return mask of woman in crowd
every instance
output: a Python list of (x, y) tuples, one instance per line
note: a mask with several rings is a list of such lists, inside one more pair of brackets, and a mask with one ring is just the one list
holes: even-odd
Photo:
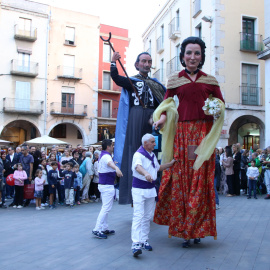
[(222, 161), (226, 159), (226, 157), (224, 149), (221, 147), (219, 147), (220, 162), (221, 170), (221, 177), (219, 193), (225, 195), (226, 195), (228, 191), (227, 178), (225, 173), (225, 169), (222, 163)]
[(247, 174), (246, 176), (248, 166), (248, 162), (249, 150), (244, 150), (244, 151), (241, 156), (241, 189), (243, 189), (244, 194), (247, 194)]
[(232, 197), (234, 193), (235, 194), (234, 190), (234, 186), (233, 183), (234, 179), (233, 162), (234, 162), (231, 147), (227, 146), (226, 148), (225, 146), (225, 153), (226, 159), (223, 159), (222, 164), (225, 169), (225, 174), (227, 179), (228, 191), (227, 197)]
[(70, 152), (69, 148), (65, 148), (64, 153), (61, 158), (60, 161), (60, 165), (63, 165), (63, 161), (69, 161), (73, 158), (70, 154)]
[[(205, 44), (199, 37), (189, 37), (182, 42), (181, 46), (180, 61), (185, 69), (169, 78), (167, 89), (162, 106), (168, 98), (178, 96), (179, 104), (177, 111), (179, 116), (173, 146), (174, 158), (176, 161), (170, 169), (164, 170), (159, 191), (159, 200), (157, 203), (154, 220), (157, 224), (169, 226), (169, 235), (177, 237), (184, 238), (183, 248), (189, 247), (190, 243), (190, 239), (194, 239), (195, 244), (200, 243), (200, 239), (209, 236), (217, 237), (216, 226), (216, 210), (214, 186), (214, 178), (215, 156), (214, 149), (209, 160), (204, 161), (197, 171), (193, 168), (196, 158), (195, 150), (211, 130), (213, 123), (213, 116), (205, 115), (203, 108), (205, 101), (211, 95), (219, 99), (224, 102), (217, 80), (213, 77), (201, 71), (203, 65), (205, 60)], [(168, 111), (165, 109), (166, 113), (162, 113), (158, 121), (154, 123), (155, 128), (162, 127), (166, 124)]]
[(93, 182), (94, 188), (94, 192), (95, 198), (96, 196), (95, 202), (99, 202), (100, 198), (100, 193), (98, 189), (99, 178), (98, 167), (98, 161), (100, 153), (100, 152), (96, 150), (94, 153), (94, 175)]
[(240, 146), (239, 148), (238, 144), (233, 144), (232, 148), (233, 154), (234, 163), (233, 166), (234, 175), (233, 186), (234, 186), (233, 188), (235, 193), (233, 194), (239, 196), (240, 194), (240, 180), (241, 162), (241, 157)]

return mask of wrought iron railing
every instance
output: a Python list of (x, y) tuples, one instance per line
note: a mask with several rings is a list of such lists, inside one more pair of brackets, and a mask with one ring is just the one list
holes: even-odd
[(180, 61), (179, 56), (176, 56), (173, 58), (168, 62), (167, 63), (167, 76), (168, 76), (174, 72), (179, 71), (180, 71)]
[(83, 117), (87, 116), (87, 105), (79, 104), (70, 104), (57, 102), (54, 102), (50, 103), (50, 114), (55, 115), (62, 115), (79, 116)]
[(164, 49), (164, 38), (165, 37), (161, 36), (157, 39), (156, 44), (157, 42), (157, 53), (161, 53)]
[(177, 31), (178, 33), (180, 29), (179, 18), (173, 18), (171, 22), (169, 23), (168, 28), (168, 37), (171, 38), (172, 38)]
[(262, 39), (262, 35), (258, 34), (250, 34), (242, 32), (240, 32), (240, 50), (243, 51), (249, 51), (258, 52), (263, 50), (264, 46)]
[(246, 105), (261, 106), (262, 104), (262, 88), (255, 86), (246, 86), (242, 85), (241, 87), (240, 85), (240, 91), (241, 103), (242, 105)]
[(82, 78), (82, 68), (69, 67), (65, 66), (58, 66), (57, 69), (57, 77), (61, 78), (65, 78), (77, 80), (81, 80)]
[(40, 100), (23, 99), (13, 98), (3, 98), (3, 111), (6, 112), (13, 113), (28, 114), (32, 114), (39, 115), (43, 113), (44, 102)]
[(11, 62), (11, 74), (25, 76), (32, 77), (36, 77), (38, 74), (38, 63), (34, 62), (23, 62), (18, 60), (12, 59)]
[(117, 118), (118, 108), (114, 108), (110, 111), (105, 109), (99, 108), (98, 111), (98, 117), (107, 118)]
[(37, 38), (37, 28), (32, 28), (29, 30), (25, 29), (21, 29), (20, 30), (19, 25), (15, 24), (17, 25), (14, 25), (14, 35), (15, 39), (18, 39), (30, 41), (35, 41)]

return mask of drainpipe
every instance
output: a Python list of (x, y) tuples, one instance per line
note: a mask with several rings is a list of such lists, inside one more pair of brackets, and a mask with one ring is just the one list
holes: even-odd
[(46, 60), (45, 77), (45, 92), (44, 109), (44, 135), (48, 135), (46, 134), (47, 124), (47, 96), (48, 78), (48, 47), (49, 37), (50, 19), (51, 15), (51, 11), (50, 9), (47, 22), (47, 26), (46, 41), (46, 51), (45, 49), (46, 56)]

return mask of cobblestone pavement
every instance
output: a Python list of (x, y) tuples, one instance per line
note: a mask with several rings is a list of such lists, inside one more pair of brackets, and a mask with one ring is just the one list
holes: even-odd
[(264, 200), (262, 195), (258, 200), (253, 199), (248, 200), (243, 196), (228, 198), (220, 195), (220, 208), (217, 212), (217, 221), (218, 237), (215, 241), (212, 236), (202, 239), (201, 245), (193, 245), (186, 250), (181, 247), (182, 239), (174, 238), (168, 239), (167, 227), (152, 223), (149, 242), (153, 247), (153, 251), (144, 251), (138, 258), (134, 258), (131, 253), (131, 243), (130, 236), (132, 213), (132, 208), (128, 205), (119, 205), (116, 201), (109, 215), (110, 228), (116, 230), (116, 234), (105, 240), (94, 238), (91, 233), (102, 203), (93, 203), (77, 206), (72, 209), (61, 206), (54, 210), (48, 210), (36, 211), (33, 204), (26, 208), (20, 209), (0, 209), (0, 270), (49, 269), (58, 270), (81, 269), (94, 270), (132, 269), (140, 270), (147, 269), (198, 269), (225, 270), (240, 269), (247, 270), (251, 269), (270, 270), (270, 200)]

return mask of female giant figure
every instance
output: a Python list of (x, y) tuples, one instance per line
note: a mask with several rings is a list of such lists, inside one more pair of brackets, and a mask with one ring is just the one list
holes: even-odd
[[(194, 243), (200, 243), (200, 238), (207, 236), (213, 236), (216, 238), (216, 213), (214, 183), (215, 161), (214, 149), (212, 154), (209, 160), (204, 161), (198, 170), (192, 168), (197, 157), (194, 152), (201, 142), (210, 131), (213, 125), (213, 116), (205, 114), (202, 108), (205, 104), (204, 102), (210, 95), (219, 99), (224, 102), (217, 80), (212, 76), (205, 73), (200, 70), (205, 62), (205, 44), (199, 37), (189, 37), (183, 41), (181, 47), (180, 60), (185, 69), (169, 78), (165, 100), (176, 95), (180, 101), (177, 110), (179, 116), (173, 146), (174, 158), (177, 162), (169, 169), (164, 171), (159, 192), (159, 200), (156, 207), (154, 222), (158, 224), (169, 226), (169, 235), (182, 238), (185, 240), (182, 246), (187, 248), (190, 244), (190, 239), (194, 239)], [(158, 121), (154, 123), (155, 128), (161, 127), (166, 123), (167, 117), (166, 112), (163, 112)], [(220, 136), (220, 133), (214, 136)]]

